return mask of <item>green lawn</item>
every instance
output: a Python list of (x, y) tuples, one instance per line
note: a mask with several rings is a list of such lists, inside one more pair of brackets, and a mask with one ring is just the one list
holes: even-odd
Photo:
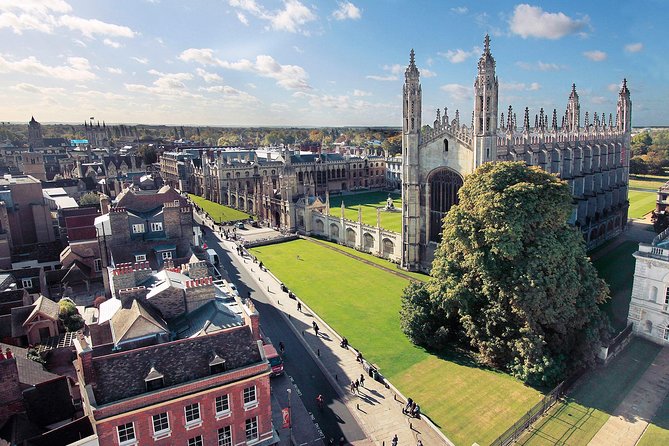
[(626, 327), (634, 273), (635, 264), (635, 260), (632, 254), (638, 249), (638, 243), (633, 241), (625, 241), (612, 250), (603, 255), (593, 262), (598, 271), (600, 277), (604, 279), (609, 286), (610, 290), (611, 299), (603, 304), (601, 308), (607, 313), (612, 324), (616, 331), (620, 331)]
[(629, 184), (630, 188), (635, 189), (647, 189), (655, 191), (665, 183), (669, 180), (669, 176), (647, 175), (630, 175), (629, 180)]
[(652, 212), (656, 205), (657, 194), (655, 192), (651, 192), (636, 190), (629, 190), (629, 197), (630, 205), (628, 213), (630, 218), (643, 218), (647, 213)]
[(396, 270), (400, 273), (409, 276), (418, 281), (426, 281), (429, 279), (429, 275), (424, 274), (417, 272), (410, 272), (398, 269), (398, 265), (385, 259), (377, 257), (373, 255), (358, 251), (352, 248), (329, 241), (319, 239), (318, 241), (344, 252), (373, 263), (392, 270)]
[(657, 354), (661, 350), (660, 346), (640, 338), (634, 338), (628, 347), (605, 368), (599, 368), (590, 372), (580, 380), (564, 401), (558, 403), (525, 434), (516, 444), (520, 445), (555, 445), (586, 446), (603, 425), (650, 365)]
[[(336, 216), (340, 216), (341, 203), (343, 199), (345, 207), (345, 218), (354, 221), (358, 221), (358, 207), (362, 206), (362, 222), (368, 225), (376, 226), (377, 222), (377, 208), (385, 208), (388, 196), (387, 192), (378, 192), (367, 192), (349, 195), (333, 196), (330, 197), (330, 215)], [(389, 212), (381, 211), (381, 227), (387, 230), (395, 232), (401, 232), (402, 223), (401, 210), (402, 209), (401, 198), (400, 194), (390, 194), (397, 212)]]
[(299, 240), (285, 243), (251, 249), (252, 254), (258, 257), (274, 274), (355, 347), (360, 349), (367, 358), (406, 395), (411, 396), (455, 444), (470, 445), (474, 442), (487, 445), (495, 439), (542, 397), (540, 392), (505, 374), (478, 367), (467, 357), (442, 358), (432, 355), (410, 343), (399, 328), (400, 294), (409, 281), (306, 240)]
[(189, 194), (189, 198), (197, 205), (210, 215), (209, 216), (216, 222), (219, 223), (222, 221), (232, 221), (245, 220), (249, 218), (249, 214), (237, 210), (205, 199), (197, 195)]
[(663, 404), (658, 410), (647, 429), (638, 443), (639, 446), (669, 445), (669, 394), (664, 400)]

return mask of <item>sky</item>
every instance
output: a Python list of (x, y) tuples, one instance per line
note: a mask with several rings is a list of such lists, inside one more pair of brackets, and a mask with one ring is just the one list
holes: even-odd
[(512, 1), (340, 0), (0, 0), (0, 121), (28, 122), (33, 114), (38, 121), (80, 123), (92, 117), (102, 122), (183, 125), (249, 126), (401, 126), (402, 85), (410, 51), (413, 47), (422, 82), (424, 123), (433, 122), (437, 108), (459, 109), (462, 117), (472, 116), (473, 84), (485, 34), (489, 32), (500, 85), (500, 113), (512, 105), (519, 115), (528, 106), (533, 116), (540, 108), (563, 115), (572, 82), (580, 94), (582, 120), (586, 111), (615, 115), (617, 94), (623, 78), (627, 78), (632, 97), (634, 126), (669, 125), (669, 40), (665, 36), (669, 15), (669, 2), (662, 0), (592, 0), (579, 2), (549, 1), (522, 3)]

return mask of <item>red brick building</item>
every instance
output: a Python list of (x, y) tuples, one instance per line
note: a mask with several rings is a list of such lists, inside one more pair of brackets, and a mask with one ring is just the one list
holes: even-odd
[[(160, 445), (202, 446), (209, 445), (273, 445), (279, 441), (271, 422), (270, 369), (260, 342), (257, 311), (251, 306), (237, 304), (243, 316), (237, 315), (218, 300), (212, 300), (208, 305), (167, 323), (146, 304), (141, 311), (124, 313), (122, 318), (113, 317), (108, 324), (96, 328), (110, 330), (107, 336), (96, 335), (94, 339), (112, 339), (111, 343), (93, 345), (90, 338), (82, 337), (75, 342), (78, 356), (75, 364), (82, 392), (83, 407), (95, 430), (101, 446)], [(165, 342), (166, 331), (178, 339)]]

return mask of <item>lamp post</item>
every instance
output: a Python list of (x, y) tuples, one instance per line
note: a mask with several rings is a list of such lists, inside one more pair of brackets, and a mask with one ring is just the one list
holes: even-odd
[(292, 418), (291, 399), (292, 389), (288, 388), (287, 390), (288, 396), (288, 403), (289, 423), (289, 439), (290, 443), (288, 444), (292, 445), (293, 444), (292, 433)]

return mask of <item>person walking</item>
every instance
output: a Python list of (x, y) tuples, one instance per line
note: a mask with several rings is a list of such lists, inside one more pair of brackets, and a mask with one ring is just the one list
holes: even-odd
[(298, 301), (297, 304), (297, 310), (300, 312), (302, 312), (302, 306), (301, 302)]
[(357, 378), (355, 381), (355, 389), (358, 394), (360, 393), (359, 390), (359, 381)]
[(360, 377), (360, 384), (364, 389), (364, 383), (365, 379), (364, 374), (361, 374)]
[(392, 446), (397, 446), (398, 444), (398, 438), (397, 434), (395, 434), (392, 440)]
[(355, 385), (354, 381), (351, 381), (350, 386), (350, 390), (352, 394), (355, 394)]

